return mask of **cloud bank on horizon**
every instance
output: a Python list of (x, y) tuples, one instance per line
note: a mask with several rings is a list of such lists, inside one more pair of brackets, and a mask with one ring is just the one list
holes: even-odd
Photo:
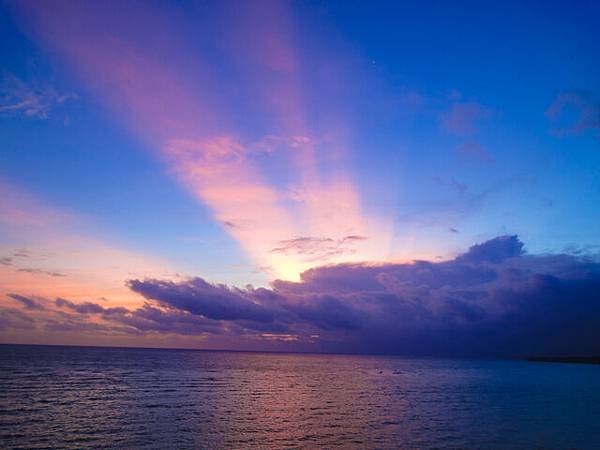
[(9, 296), (24, 308), (6, 308), (1, 311), (0, 321), (4, 329), (55, 332), (89, 332), (118, 335), (169, 335), (202, 336), (208, 343), (216, 337), (237, 340), (238, 348), (286, 350), (457, 356), (591, 355), (600, 353), (600, 260), (599, 256), (564, 254), (533, 255), (525, 253), (519, 237), (506, 235), (472, 246), (468, 251), (451, 260), (440, 262), (418, 261), (411, 263), (349, 263), (316, 267), (303, 273), (299, 282), (275, 280), (269, 288), (237, 287), (209, 283), (200, 277), (175, 281), (155, 279), (130, 279), (129, 288), (147, 299), (141, 308), (108, 307), (92, 302), (75, 303), (63, 298), (33, 298), (14, 293)]

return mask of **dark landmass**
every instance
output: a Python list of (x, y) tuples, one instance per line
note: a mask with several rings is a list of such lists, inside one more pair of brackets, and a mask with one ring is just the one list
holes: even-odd
[(600, 356), (588, 357), (577, 357), (571, 356), (573, 357), (531, 357), (525, 358), (529, 361), (534, 362), (541, 362), (564, 363), (592, 364), (600, 364)]

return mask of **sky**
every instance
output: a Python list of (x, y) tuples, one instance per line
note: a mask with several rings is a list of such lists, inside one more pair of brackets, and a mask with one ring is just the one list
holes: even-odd
[(0, 342), (431, 355), (600, 354), (600, 40), (600, 4), (592, 1), (561, 2), (209, 1), (1, 1), (0, 6)]

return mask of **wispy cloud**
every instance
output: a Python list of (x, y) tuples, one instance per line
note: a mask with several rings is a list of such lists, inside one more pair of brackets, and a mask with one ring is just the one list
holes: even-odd
[(431, 177), (431, 179), (435, 184), (441, 186), (448, 187), (457, 192), (458, 194), (463, 195), (468, 190), (468, 186), (464, 183), (457, 180), (453, 178), (446, 179), (438, 176)]
[(52, 109), (66, 102), (77, 98), (76, 94), (68, 94), (60, 93), (52, 87), (38, 83), (27, 83), (10, 73), (5, 71), (2, 80), (0, 80), (0, 115), (9, 116), (21, 116), (38, 119), (47, 119)]
[(65, 275), (59, 272), (54, 271), (50, 271), (37, 268), (18, 268), (17, 271), (37, 275), (42, 275), (54, 277), (61, 277), (65, 276)]
[(298, 254), (306, 256), (306, 261), (320, 261), (327, 260), (334, 256), (347, 255), (356, 253), (355, 243), (368, 240), (368, 237), (355, 235), (350, 235), (339, 239), (305, 236), (288, 239), (278, 242), (278, 247), (273, 248), (270, 252), (288, 255)]

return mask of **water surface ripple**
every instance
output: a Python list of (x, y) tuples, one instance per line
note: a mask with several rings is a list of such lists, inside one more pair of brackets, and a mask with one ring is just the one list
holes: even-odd
[(271, 354), (166, 350), (0, 345), (0, 442), (2, 448), (146, 448), (150, 449), (223, 448), (548, 448), (600, 448), (600, 366), (566, 364), (440, 359), (410, 359), (395, 357)]

